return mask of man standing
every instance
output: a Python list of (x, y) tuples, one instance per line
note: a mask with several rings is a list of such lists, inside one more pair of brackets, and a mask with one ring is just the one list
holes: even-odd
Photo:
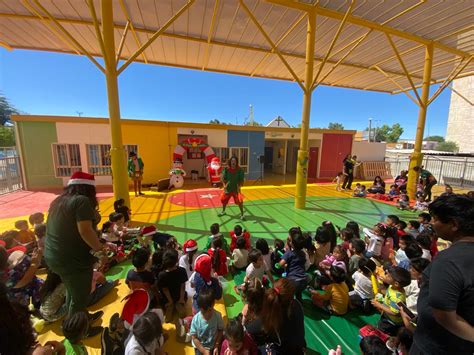
[(234, 199), (234, 203), (238, 205), (241, 213), (240, 219), (244, 221), (243, 200), (240, 191), (241, 187), (244, 182), (244, 172), (242, 168), (238, 165), (238, 160), (236, 156), (232, 156), (229, 160), (228, 165), (222, 172), (222, 181), (224, 190), (221, 197), (221, 201), (223, 205), (223, 209), (219, 214), (220, 217), (226, 214), (225, 210), (228, 203), (231, 197)]
[(461, 355), (474, 354), (474, 208), (474, 201), (466, 196), (453, 194), (439, 197), (429, 205), (429, 211), (433, 218), (433, 226), (438, 236), (453, 243), (449, 248), (440, 252), (429, 266), (423, 272), (420, 292), (417, 305), (418, 315), (417, 326), (414, 336), (414, 342), (410, 351), (410, 355), (433, 354), (452, 354)]

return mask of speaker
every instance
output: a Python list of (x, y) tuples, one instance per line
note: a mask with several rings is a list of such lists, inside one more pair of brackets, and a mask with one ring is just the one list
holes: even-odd
[(258, 158), (259, 162), (262, 164), (266, 163), (265, 162), (265, 155), (260, 155)]

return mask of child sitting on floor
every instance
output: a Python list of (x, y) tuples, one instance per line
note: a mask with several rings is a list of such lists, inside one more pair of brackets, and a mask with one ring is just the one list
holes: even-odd
[(282, 256), (284, 255), (285, 251), (285, 245), (283, 241), (279, 239), (275, 239), (274, 242), (274, 248), (271, 254), (271, 271), (277, 275), (281, 275), (284, 271), (279, 265)]
[(90, 327), (90, 324), (88, 316), (86, 312), (82, 311), (71, 315), (62, 322), (62, 330), (65, 338), (63, 342), (65, 349), (65, 354), (70, 355), (87, 355), (88, 353), (86, 348), (82, 341), (88, 337), (101, 333), (102, 327)]
[(271, 271), (272, 267), (271, 260), (271, 251), (269, 246), (266, 240), (262, 238), (260, 238), (256, 240), (255, 248), (261, 251), (264, 263), (266, 270), (267, 270)]
[[(246, 274), (244, 279), (244, 283), (252, 280), (256, 278), (262, 281), (262, 283), (266, 286), (268, 285), (268, 279), (271, 281), (273, 284), (273, 278), (270, 271), (266, 269), (263, 261), (263, 257), (261, 252), (257, 249), (251, 249), (249, 253), (249, 260), (250, 264), (248, 266), (246, 270)], [(265, 273), (268, 278), (265, 278)]]
[(409, 220), (407, 226), (407, 233), (415, 237), (419, 234), (420, 222), (419, 222), (416, 220)]
[(417, 196), (415, 204), (412, 209), (414, 211), (426, 211), (428, 208), (428, 202), (425, 202), (425, 198), (424, 195), (420, 195), (418, 196)]
[(224, 333), (225, 339), (222, 343), (220, 354), (227, 355), (254, 355), (258, 354), (258, 350), (256, 345), (251, 336), (245, 331), (240, 318), (236, 317), (229, 320), (225, 329)]
[(134, 323), (131, 336), (126, 343), (125, 355), (146, 354), (163, 354), (162, 349), (165, 340), (163, 334), (162, 322), (158, 314), (152, 311), (149, 311), (143, 315)]
[(178, 252), (173, 249), (167, 249), (163, 255), (163, 271), (160, 272), (157, 279), (157, 285), (161, 293), (164, 297), (165, 304), (163, 304), (165, 311), (165, 322), (168, 323), (172, 322), (174, 310), (176, 310), (179, 319), (183, 319), (186, 315), (185, 306), (187, 296), (185, 290), (185, 285), (188, 278), (185, 269), (178, 266)]
[(130, 218), (131, 211), (125, 204), (125, 203), (124, 199), (119, 199), (114, 202), (114, 209), (116, 213), (121, 213), (124, 217), (124, 223), (127, 227), (130, 220)]
[(248, 256), (249, 252), (246, 248), (246, 242), (243, 236), (237, 238), (236, 245), (236, 249), (233, 250), (232, 254), (233, 264), (232, 264), (234, 273), (235, 272), (245, 269), (248, 265), (249, 264), (248, 260)]
[(330, 253), (331, 236), (327, 228), (321, 226), (317, 228), (316, 233), (314, 238), (315, 242), (315, 252), (313, 257), (313, 261), (314, 265), (318, 266), (321, 261), (324, 260), (325, 256)]
[(212, 263), (213, 273), (215, 273), (219, 276), (223, 276), (227, 275), (228, 271), (227, 263), (227, 259), (225, 251), (221, 248), (223, 248), (222, 238), (214, 238), (212, 243), (212, 247), (208, 249), (208, 254), (212, 259)]
[(211, 235), (208, 239), (205, 249), (206, 250), (208, 250), (211, 246), (212, 241), (217, 237), (222, 239), (223, 245), (223, 249), (225, 250), (226, 254), (227, 255), (231, 255), (231, 252), (228, 245), (227, 241), (224, 237), (220, 231), (220, 227), (218, 223), (215, 223), (210, 226), (210, 231)]
[(395, 199), (400, 194), (398, 190), (396, 185), (391, 185), (390, 189), (387, 195), (389, 201), (391, 201)]
[(29, 253), (33, 250), (36, 245), (36, 241), (34, 232), (29, 229), (28, 221), (24, 220), (19, 220), (15, 222), (15, 228), (18, 229), (18, 234), (16, 237), (17, 242), (22, 245), (23, 245), (27, 248), (27, 252)]
[(208, 289), (212, 289), (216, 300), (221, 298), (223, 290), (217, 278), (213, 277), (211, 272), (212, 270), (212, 260), (210, 256), (206, 254), (201, 254), (196, 258), (195, 265), (195, 273), (192, 285), (195, 289), (195, 293), (193, 297), (193, 314), (197, 313), (199, 309), (197, 302), (198, 296), (202, 291)]
[(361, 185), (360, 183), (357, 183), (355, 188), (353, 192), (353, 197), (366, 197), (367, 193), (365, 190), (365, 185)]
[(215, 299), (214, 293), (212, 289), (205, 289), (200, 291), (196, 301), (199, 308), (199, 312), (193, 317), (191, 324), (190, 333), (192, 337), (192, 343), (195, 350), (196, 354), (217, 354), (221, 346), (222, 337), (224, 328), (224, 323), (221, 314), (214, 309)]
[(400, 210), (408, 210), (410, 207), (409, 198), (406, 192), (401, 192), (398, 200), (397, 205)]
[(373, 256), (377, 258), (381, 258), (382, 253), (382, 249), (384, 246), (386, 234), (386, 226), (382, 223), (378, 223), (372, 229), (364, 228), (363, 232), (365, 235), (365, 241), (367, 244), (367, 249), (366, 256), (371, 257)]
[(349, 293), (350, 302), (352, 307), (356, 307), (363, 308), (366, 312), (370, 310), (370, 301), (375, 297), (371, 280), (371, 275), (375, 272), (376, 266), (375, 262), (370, 259), (364, 258), (359, 259), (359, 269), (352, 276), (354, 283), (354, 290)]
[(44, 250), (44, 246), (46, 233), (46, 224), (36, 224), (34, 227), (34, 232), (37, 239), (37, 243), (38, 247), (40, 250)]
[(236, 242), (237, 238), (241, 236), (245, 238), (246, 244), (246, 248), (249, 250), (251, 246), (250, 237), (250, 233), (247, 231), (242, 229), (242, 226), (238, 225), (236, 225), (233, 231), (230, 231), (231, 242), (230, 249), (231, 253), (236, 247)]
[(41, 212), (36, 212), (29, 216), (29, 222), (33, 228), (37, 225), (39, 224), (43, 224), (45, 219), (44, 214)]
[(155, 281), (155, 277), (151, 271), (147, 270), (147, 266), (150, 258), (150, 251), (145, 248), (140, 248), (133, 254), (132, 263), (135, 269), (129, 270), (125, 281), (128, 286), (131, 290), (139, 289), (140, 288), (148, 290), (151, 289)]
[(411, 280), (409, 271), (399, 267), (393, 267), (385, 277), (384, 282), (389, 285), (386, 291), (382, 302), (375, 300), (372, 301), (372, 305), (381, 313), (381, 317), (378, 323), (378, 329), (389, 335), (394, 336), (396, 335), (399, 328), (403, 326), (403, 321), (400, 312), (400, 308), (398, 304), (401, 302), (406, 304), (406, 296), (404, 288), (410, 284)]
[(359, 261), (364, 257), (364, 253), (366, 249), (366, 245), (364, 241), (360, 239), (356, 238), (353, 238), (350, 243), (350, 247), (349, 251), (351, 256), (350, 255), (349, 264), (349, 275), (351, 275), (355, 273), (360, 267), (359, 266)]
[(334, 313), (340, 315), (347, 313), (349, 302), (349, 290), (345, 281), (346, 279), (346, 273), (342, 268), (332, 265), (329, 270), (331, 282), (329, 285), (325, 286), (325, 292), (322, 294), (314, 290), (310, 290), (313, 304), (330, 313)]

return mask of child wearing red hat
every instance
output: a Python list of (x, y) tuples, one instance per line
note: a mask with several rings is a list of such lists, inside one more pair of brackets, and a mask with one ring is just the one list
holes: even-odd
[(197, 313), (199, 309), (197, 302), (198, 295), (201, 290), (209, 288), (213, 289), (216, 300), (221, 298), (223, 293), (222, 287), (217, 279), (211, 275), (212, 267), (212, 260), (210, 256), (206, 254), (201, 254), (196, 258), (195, 265), (195, 274), (193, 282), (193, 285), (195, 289), (195, 294), (193, 297), (193, 314)]
[(192, 275), (194, 271), (194, 259), (198, 249), (198, 246), (196, 241), (192, 239), (188, 239), (183, 245), (183, 248), (184, 254), (180, 257), (179, 262), (179, 266), (185, 269), (187, 273), (188, 279), (191, 278)]

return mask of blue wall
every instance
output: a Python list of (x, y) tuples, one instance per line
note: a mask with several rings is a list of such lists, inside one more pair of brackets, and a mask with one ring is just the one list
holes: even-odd
[(251, 180), (256, 179), (260, 176), (260, 164), (258, 158), (260, 155), (264, 155), (265, 137), (265, 132), (261, 131), (248, 131), (232, 130), (228, 130), (228, 147), (249, 147), (249, 169), (246, 178)]

